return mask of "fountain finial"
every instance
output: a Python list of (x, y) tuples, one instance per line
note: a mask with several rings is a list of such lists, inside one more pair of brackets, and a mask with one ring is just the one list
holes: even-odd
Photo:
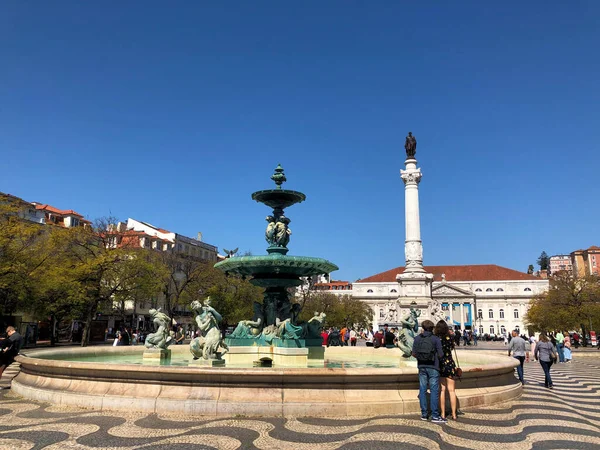
[(274, 173), (271, 177), (271, 178), (275, 183), (277, 185), (277, 189), (282, 189), (281, 186), (283, 182), (287, 181), (286, 177), (285, 176), (283, 167), (279, 163), (278, 166), (275, 168)]

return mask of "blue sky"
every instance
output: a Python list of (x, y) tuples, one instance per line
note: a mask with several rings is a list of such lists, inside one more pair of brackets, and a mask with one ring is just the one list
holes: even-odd
[(124, 221), (128, 216), (193, 237), (200, 230), (209, 244), (263, 254), (266, 207), (250, 200), (251, 192), (272, 187), (269, 177), (278, 162), (286, 168), (287, 188), (305, 192), (308, 201), (287, 210), (293, 232), (289, 254), (325, 257), (341, 267), (334, 278), (356, 280), (404, 264), (404, 193), (398, 170), (404, 167), (404, 137), (410, 129), (418, 139), (417, 158), (424, 174), (420, 188), (425, 264), (438, 265), (493, 263), (525, 271), (543, 249), (552, 254), (600, 244), (597, 226), (600, 222), (598, 170), (600, 166), (600, 1), (458, 2), (259, 1), (253, 2), (72, 1), (36, 2), (6, 1), (0, 8), (0, 153), (3, 166), (0, 191), (67, 209), (75, 209), (90, 218), (112, 215)]

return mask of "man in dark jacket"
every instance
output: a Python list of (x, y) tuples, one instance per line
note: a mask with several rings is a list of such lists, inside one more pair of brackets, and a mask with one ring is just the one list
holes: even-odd
[(6, 330), (8, 337), (0, 342), (0, 378), (4, 370), (4, 369), (14, 362), (14, 359), (18, 354), (21, 348), (23, 340), (22, 336), (16, 331), (14, 327), (8, 326)]
[(446, 419), (441, 417), (439, 411), (439, 382), (440, 360), (443, 356), (441, 341), (437, 336), (433, 335), (434, 324), (431, 320), (426, 320), (421, 324), (423, 331), (420, 335), (416, 336), (413, 345), (412, 354), (417, 360), (418, 364), (420, 389), (419, 393), (419, 397), (421, 412), (421, 420), (428, 420), (427, 390), (429, 387), (430, 395), (430, 405), (433, 423), (447, 423)]

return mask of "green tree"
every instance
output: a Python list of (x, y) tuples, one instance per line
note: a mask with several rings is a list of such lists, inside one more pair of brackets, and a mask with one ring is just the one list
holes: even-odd
[(55, 266), (55, 270), (61, 270), (69, 286), (70, 300), (73, 307), (83, 312), (85, 323), (82, 346), (86, 346), (89, 341), (92, 321), (100, 310), (112, 310), (115, 303), (144, 296), (149, 297), (161, 289), (161, 268), (146, 250), (137, 248), (120, 240), (120, 234), (110, 219), (99, 219), (93, 226), (69, 228), (61, 232), (59, 245), (61, 257)]
[(373, 313), (370, 307), (365, 303), (348, 295), (338, 296), (332, 293), (316, 291), (307, 296), (304, 302), (303, 310), (300, 315), (300, 319), (305, 321), (312, 317), (315, 312), (324, 312), (326, 316), (325, 322), (327, 326), (342, 327), (346, 325), (351, 326), (355, 326), (360, 329), (366, 328), (372, 326), (372, 321)]
[(525, 320), (530, 330), (539, 331), (582, 329), (583, 334), (592, 327), (600, 325), (600, 279), (596, 276), (589, 276), (582, 278), (576, 278), (568, 272), (561, 271), (550, 280), (550, 289), (545, 293), (534, 298), (531, 302)]
[(540, 266), (540, 270), (547, 270), (549, 269), (549, 265), (550, 259), (546, 252), (542, 250), (542, 252), (537, 260), (537, 264)]
[(11, 316), (21, 305), (27, 304), (36, 285), (40, 273), (53, 253), (50, 243), (50, 230), (43, 225), (26, 220), (22, 216), (23, 201), (3, 194), (0, 198), (0, 313)]

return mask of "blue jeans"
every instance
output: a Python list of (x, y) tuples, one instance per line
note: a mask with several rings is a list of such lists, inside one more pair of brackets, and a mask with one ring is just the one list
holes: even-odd
[(428, 416), (427, 394), (427, 390), (429, 387), (430, 395), (430, 406), (432, 418), (440, 418), (439, 407), (439, 395), (440, 391), (439, 384), (439, 371), (433, 368), (425, 367), (421, 367), (419, 370), (419, 385), (420, 383), (419, 398), (422, 418)]
[(517, 365), (517, 372), (519, 380), (522, 382), (524, 381), (524, 373), (523, 366), (525, 358), (524, 356), (514, 356), (514, 358), (518, 360), (520, 363), (518, 367)]
[(560, 362), (564, 363), (565, 362), (564, 353), (564, 343), (557, 343), (556, 346), (558, 351), (559, 361)]
[(553, 386), (552, 380), (550, 374), (550, 368), (552, 364), (552, 362), (548, 361), (550, 362), (542, 361), (540, 359), (540, 363), (544, 372), (545, 378), (545, 385), (546, 387)]

